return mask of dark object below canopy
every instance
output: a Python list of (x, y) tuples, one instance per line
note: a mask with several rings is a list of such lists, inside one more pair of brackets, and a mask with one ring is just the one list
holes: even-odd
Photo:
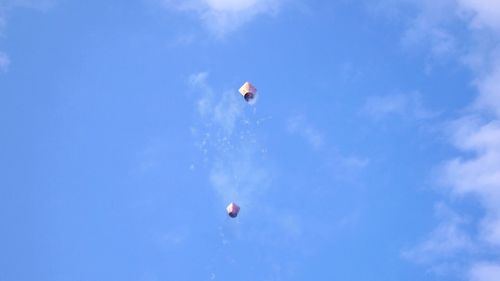
[(229, 204), (226, 209), (228, 214), (231, 218), (233, 218), (237, 217), (238, 213), (239, 213), (240, 207), (233, 202)]

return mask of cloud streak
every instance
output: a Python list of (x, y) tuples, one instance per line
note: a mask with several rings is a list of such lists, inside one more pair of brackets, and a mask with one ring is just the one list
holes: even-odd
[(203, 25), (208, 27), (209, 30), (219, 38), (223, 37), (227, 34), (235, 31), (245, 24), (251, 21), (255, 18), (261, 15), (269, 15), (277, 13), (281, 5), (283, 0), (190, 0), (186, 1), (176, 0), (166, 0), (165, 3), (167, 7), (174, 10), (196, 14)]
[(421, 264), (430, 265), (435, 272), (443, 270), (443, 264), (456, 264), (460, 262), (455, 259), (456, 255), (462, 253), (472, 253), (475, 249), (475, 243), (465, 230), (469, 222), (463, 217), (456, 213), (443, 203), (440, 203), (435, 205), (435, 214), (442, 221), (426, 238), (426, 239), (416, 246), (403, 252), (403, 257), (414, 262)]
[(289, 119), (287, 125), (287, 131), (292, 134), (297, 135), (304, 139), (310, 146), (316, 150), (318, 150), (324, 147), (324, 138), (321, 132), (318, 130), (305, 119), (307, 118), (303, 115), (298, 115)]
[(377, 119), (381, 119), (392, 116), (406, 117), (410, 117), (418, 120), (429, 119), (437, 116), (437, 113), (429, 111), (423, 104), (421, 95), (417, 93), (411, 93), (409, 94), (404, 94), (380, 96), (372, 96), (367, 99), (363, 107), (363, 111), (369, 115)]

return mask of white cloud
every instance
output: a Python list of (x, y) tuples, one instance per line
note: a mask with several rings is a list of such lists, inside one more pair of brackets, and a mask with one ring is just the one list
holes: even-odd
[(475, 27), (486, 27), (500, 30), (500, 1), (494, 0), (458, 0), (458, 2), (461, 6), (466, 12), (472, 13), (473, 17), (471, 24)]
[(493, 69), (489, 71), (486, 75), (477, 81), (477, 86), (480, 94), (476, 102), (476, 106), (480, 107), (480, 109), (484, 109), (496, 114), (499, 118), (500, 116), (500, 56), (492, 67)]
[(500, 264), (486, 263), (477, 263), (472, 266), (469, 272), (469, 279), (472, 281), (496, 281), (500, 280)]
[[(465, 56), (467, 52), (471, 52), (467, 48), (468, 42), (464, 42), (464, 33), (456, 32), (457, 23), (466, 27), (470, 37), (477, 36), (478, 31), (490, 33), (491, 32), (500, 32), (500, 1), (494, 0), (442, 0), (438, 1), (428, 0), (410, 0), (404, 1), (384, 0), (380, 0), (380, 6), (389, 11), (395, 10), (395, 7), (407, 7), (410, 2), (417, 8), (418, 14), (409, 21), (408, 26), (401, 39), (402, 44), (406, 49), (425, 48), (429, 53), (434, 61), (438, 61), (444, 59), (454, 59), (458, 56)], [(490, 34), (483, 36), (479, 36), (479, 40), (485, 42), (474, 42), (480, 44), (487, 42)], [(389, 12), (399, 17), (401, 13)]]
[[(450, 263), (461, 263), (461, 273), (468, 273), (468, 279), (472, 281), (481, 281), (500, 280), (500, 267), (496, 264), (482, 262), (482, 258), (497, 252), (500, 245), (500, 83), (500, 56), (498, 55), (500, 34), (500, 2), (485, 0), (461, 0), (427, 1), (415, 3), (421, 11), (403, 37), (403, 41), (409, 44), (418, 44), (427, 46), (430, 53), (438, 56), (449, 56), (471, 68), (477, 78), (474, 82), (478, 95), (465, 114), (453, 121), (449, 127), (450, 141), (457, 150), (457, 156), (444, 162), (439, 173), (439, 182), (450, 190), (453, 198), (472, 198), (482, 206), (484, 212), (482, 216), (474, 215), (476, 221), (467, 226), (469, 231), (465, 231), (465, 224), (453, 217), (440, 218), (440, 223), (425, 241), (407, 253), (407, 257), (412, 257), (417, 261), (425, 260), (430, 267), (437, 267)], [(458, 48), (457, 39), (458, 35), (465, 40)], [(465, 28), (457, 32), (456, 27), (457, 23)], [(470, 254), (477, 250), (476, 255)]]
[(464, 229), (467, 224), (467, 220), (453, 211), (443, 203), (438, 203), (435, 207), (436, 216), (441, 220), (440, 225), (433, 230), (423, 242), (412, 248), (403, 252), (403, 257), (418, 263), (429, 265), (434, 268), (442, 269), (444, 264), (449, 264), (455, 257), (458, 253), (470, 252), (474, 251), (475, 247), (474, 242)]
[(255, 0), (206, 0), (206, 2), (211, 9), (219, 11), (240, 11), (249, 9), (256, 5), (258, 2), (262, 2), (263, 1)]
[(231, 136), (235, 129), (235, 126), (238, 121), (242, 122), (243, 112), (243, 107), (245, 104), (241, 102), (241, 99), (233, 91), (226, 91), (216, 95), (209, 85), (207, 83), (208, 74), (205, 72), (195, 74), (191, 75), (189, 81), (192, 87), (196, 88), (198, 92), (202, 95), (197, 102), (197, 110), (201, 117), (209, 124), (224, 130), (224, 132), (227, 136)]
[(407, 49), (413, 49), (416, 47), (427, 47), (428, 45), (431, 54), (434, 59), (443, 59), (456, 54), (459, 47), (457, 43), (457, 39), (450, 32), (438, 25), (433, 25), (432, 21), (422, 15), (412, 23), (412, 25), (406, 31), (402, 37), (401, 40), (402, 45)]
[(253, 20), (256, 16), (264, 14), (275, 14), (281, 5), (282, 0), (192, 0), (188, 1), (176, 0), (166, 0), (165, 2), (168, 7), (183, 11), (196, 13), (203, 24), (218, 37), (222, 37), (231, 32), (235, 31), (244, 24)]
[(293, 117), (288, 120), (287, 129), (289, 133), (298, 135), (299, 136), (306, 140), (308, 144), (315, 149), (321, 149), (324, 145), (324, 138), (321, 132), (312, 125), (307, 121), (304, 115), (298, 115)]
[(483, 123), (476, 118), (468, 117), (455, 122), (453, 141), (457, 147), (465, 153), (472, 153), (472, 156), (464, 157), (466, 156), (457, 157), (445, 163), (441, 180), (447, 186), (456, 194), (463, 195), (471, 195), (481, 202), (488, 213), (480, 226), (483, 240), (493, 244), (500, 245), (500, 130), (500, 120)]
[[(416, 50), (425, 49), (430, 55), (431, 61), (441, 61), (457, 55), (460, 51), (460, 42), (448, 28), (455, 18), (458, 13), (458, 8), (455, 0), (442, 0), (438, 1), (428, 0), (423, 0), (419, 1), (406, 1), (406, 3), (413, 3), (417, 8), (419, 12), (416, 16), (407, 23), (407, 28), (401, 38), (401, 43), (405, 50)], [(383, 7), (387, 7), (390, 3), (392, 7), (399, 6), (391, 0), (382, 0), (381, 2), (386, 3)], [(404, 5), (398, 3), (400, 7)]]

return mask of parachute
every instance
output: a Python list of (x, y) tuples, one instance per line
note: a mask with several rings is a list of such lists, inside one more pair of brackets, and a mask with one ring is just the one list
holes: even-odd
[(244, 97), (245, 101), (252, 104), (255, 101), (257, 90), (250, 82), (245, 82), (240, 88), (239, 90), (240, 94)]
[(240, 208), (238, 205), (233, 202), (231, 202), (227, 207), (226, 209), (228, 214), (231, 218), (235, 218), (238, 215)]

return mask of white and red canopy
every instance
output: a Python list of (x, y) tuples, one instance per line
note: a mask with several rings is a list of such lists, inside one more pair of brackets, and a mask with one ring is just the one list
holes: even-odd
[(238, 205), (233, 202), (231, 202), (227, 207), (226, 209), (229, 216), (233, 218), (237, 216), (239, 212), (240, 208)]

